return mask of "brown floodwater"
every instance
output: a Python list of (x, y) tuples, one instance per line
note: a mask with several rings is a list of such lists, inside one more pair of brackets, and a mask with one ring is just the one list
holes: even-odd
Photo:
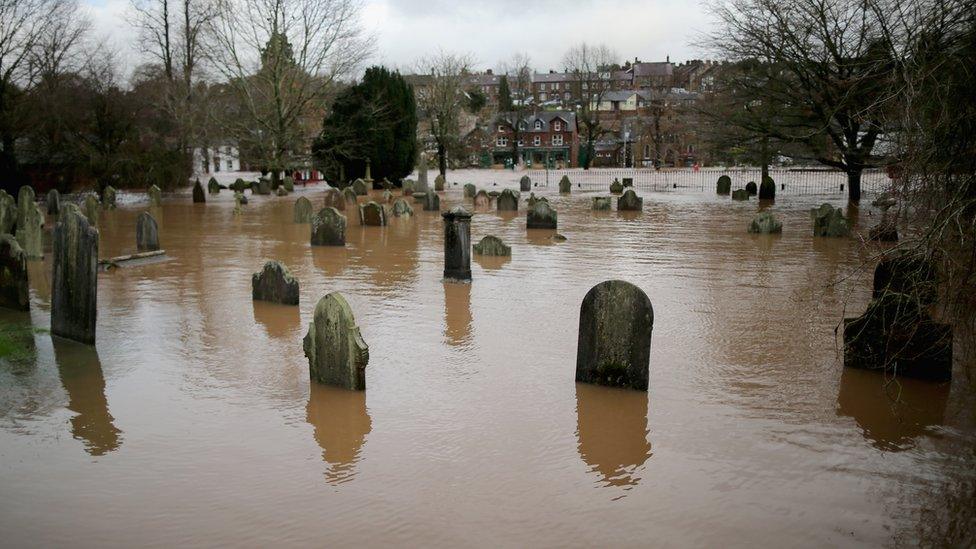
[[(443, 223), (438, 213), (421, 211), (382, 228), (350, 225), (345, 248), (309, 247), (309, 226), (291, 223), (296, 194), (322, 205), (323, 187), (309, 187), (289, 197), (255, 197), (236, 218), (230, 192), (194, 205), (186, 193), (168, 196), (155, 214), (169, 260), (99, 273), (97, 346), (87, 347), (49, 336), (50, 262), (31, 263), (31, 313), (0, 312), (5, 326), (34, 326), (27, 359), (0, 363), (0, 546), (114, 546), (794, 546), (914, 544), (964, 540), (973, 533), (976, 421), (959, 351), (953, 384), (890, 383), (874, 373), (842, 370), (836, 328), (844, 314), (861, 314), (869, 298), (872, 249), (856, 239), (813, 239), (807, 210), (824, 197), (783, 195), (771, 207), (785, 222), (782, 236), (747, 235), (746, 226), (760, 206), (692, 192), (644, 193), (643, 213), (591, 212), (592, 191), (563, 196), (543, 190), (559, 213), (559, 232), (569, 240), (553, 243), (550, 231), (526, 231), (524, 205), (518, 214), (477, 213), (472, 220), (473, 242), (491, 232), (512, 246), (512, 258), (473, 258), (471, 284), (443, 283)], [(579, 306), (590, 287), (612, 277), (633, 282), (648, 294), (655, 310), (648, 393), (574, 384)], [(346, 295), (370, 349), (365, 393), (310, 384), (302, 343), (315, 302), (331, 290)], [(252, 302), (250, 277), (269, 257), (284, 262), (301, 282), (299, 308)], [(135, 252), (135, 218), (146, 206), (140, 196), (122, 194), (123, 205), (100, 216), (102, 258)], [(866, 232), (880, 216), (865, 205), (857, 214), (858, 229)], [(443, 193), (442, 209), (462, 203), (460, 185)], [(826, 199), (842, 206), (841, 194)]]

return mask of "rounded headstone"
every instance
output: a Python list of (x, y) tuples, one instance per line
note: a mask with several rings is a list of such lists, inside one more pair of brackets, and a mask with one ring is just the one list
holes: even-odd
[(384, 207), (374, 201), (370, 201), (359, 207), (360, 220), (363, 225), (370, 226), (383, 226), (387, 225), (387, 220), (386, 211)]
[(311, 245), (316, 246), (345, 246), (345, 240), (347, 221), (345, 216), (341, 214), (335, 208), (327, 207), (321, 210), (313, 217), (311, 225)]
[(567, 175), (563, 175), (559, 182), (559, 192), (563, 194), (567, 194), (571, 192), (571, 183)]
[(140, 251), (155, 251), (160, 249), (159, 240), (158, 225), (155, 219), (147, 212), (141, 212), (137, 219), (136, 232), (137, 249)]
[(638, 211), (642, 210), (643, 199), (637, 195), (633, 189), (629, 188), (617, 199), (617, 211)]
[(297, 199), (293, 208), (293, 222), (299, 224), (310, 223), (313, 216), (313, 207), (309, 199), (303, 196)]
[(47, 212), (48, 214), (56, 217), (60, 210), (60, 195), (57, 189), (51, 189), (47, 194), (46, 198), (47, 208)]
[(350, 307), (343, 296), (337, 292), (333, 292), (320, 299), (315, 308), (312, 321), (303, 342), (304, 352), (309, 361), (310, 378), (314, 381), (354, 390), (366, 390), (365, 370), (369, 359), (368, 347), (363, 340)]
[(757, 184), (753, 181), (749, 181), (745, 187), (745, 189), (750, 196), (753, 196), (757, 195), (758, 191)]
[(549, 204), (547, 200), (539, 199), (533, 204), (528, 211), (527, 216), (527, 229), (557, 229), (557, 212)]
[(518, 209), (519, 197), (516, 192), (510, 189), (504, 189), (499, 195), (496, 202), (497, 207), (497, 211), (517, 211)]
[(397, 198), (394, 202), (392, 208), (392, 212), (394, 216), (399, 217), (409, 217), (413, 215), (413, 210), (411, 206), (402, 198)]
[(475, 194), (474, 201), (474, 209), (486, 209), (490, 208), (491, 199), (488, 193), (484, 190), (480, 190)]
[(299, 283), (286, 266), (274, 259), (266, 262), (261, 272), (252, 274), (252, 300), (266, 301), (288, 305), (299, 305)]
[(520, 192), (529, 192), (531, 189), (531, 178), (527, 175), (523, 175), (520, 180)]
[(650, 300), (640, 288), (622, 280), (609, 280), (596, 285), (586, 294), (581, 305), (577, 356), (576, 381), (581, 382), (636, 389), (646, 391), (648, 386), (650, 347), (654, 316)]
[(727, 195), (731, 193), (731, 187), (732, 183), (731, 178), (727, 175), (723, 175), (718, 178), (717, 185), (717, 194), (722, 195)]
[(511, 247), (507, 245), (498, 237), (491, 235), (486, 235), (481, 241), (473, 246), (474, 252), (479, 255), (490, 256), (511, 256)]

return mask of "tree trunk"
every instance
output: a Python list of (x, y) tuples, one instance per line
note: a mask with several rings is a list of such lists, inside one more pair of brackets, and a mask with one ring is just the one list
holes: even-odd
[(859, 166), (848, 167), (847, 174), (849, 201), (856, 202), (860, 200), (861, 196), (861, 177), (863, 168)]
[(438, 157), (438, 161), (439, 173), (446, 179), (446, 149), (444, 145), (439, 143), (437, 151)]

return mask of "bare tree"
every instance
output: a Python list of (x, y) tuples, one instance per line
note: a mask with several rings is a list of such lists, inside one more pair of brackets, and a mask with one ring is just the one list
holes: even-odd
[(448, 151), (456, 148), (460, 141), (460, 116), (467, 102), (464, 84), (472, 63), (471, 59), (468, 55), (440, 52), (419, 62), (417, 67), (419, 73), (429, 73), (430, 77), (429, 85), (415, 89), (417, 103), (420, 116), (426, 118), (431, 136), (437, 145), (438, 165), (440, 174), (446, 177)]
[(255, 160), (270, 169), (275, 179), (293, 163), (307, 159), (309, 143), (323, 117), (328, 96), (338, 79), (347, 75), (364, 60), (369, 50), (358, 23), (360, 5), (357, 0), (220, 0), (217, 4), (217, 14), (207, 27), (212, 69), (224, 76), (237, 97), (239, 105), (233, 116), (225, 120), (225, 126)]
[(512, 133), (511, 145), (513, 166), (517, 166), (520, 162), (519, 157), (519, 143), (525, 130), (524, 121), (527, 115), (531, 112), (533, 104), (531, 60), (526, 53), (517, 53), (508, 61), (502, 65), (502, 72), (505, 76), (509, 89), (509, 96), (511, 100), (510, 111), (499, 113), (498, 123), (508, 128)]
[[(785, 139), (806, 142), (814, 158), (821, 163), (844, 170), (847, 174), (850, 200), (860, 200), (862, 171), (873, 164), (872, 152), (882, 130), (884, 99), (892, 68), (881, 30), (885, 27), (878, 14), (865, 0), (732, 0), (713, 4), (711, 9), (720, 23), (709, 43), (716, 54), (732, 61), (753, 60), (767, 64), (777, 71), (776, 78), (785, 85), (752, 88), (757, 100), (773, 105), (788, 105), (794, 108), (795, 116), (774, 128)], [(822, 135), (828, 136), (830, 147), (823, 147)]]
[(598, 109), (607, 91), (611, 89), (612, 70), (616, 57), (615, 53), (604, 44), (590, 45), (584, 42), (571, 47), (563, 57), (563, 69), (572, 76), (573, 95), (576, 101), (576, 111), (578, 123), (580, 124), (586, 149), (583, 161), (583, 168), (588, 170), (594, 155), (594, 144), (606, 131), (599, 122)]

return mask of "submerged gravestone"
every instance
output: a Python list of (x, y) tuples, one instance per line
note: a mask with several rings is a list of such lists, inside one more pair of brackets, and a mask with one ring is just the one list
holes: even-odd
[(242, 191), (234, 191), (235, 207), (233, 211), (234, 215), (242, 215), (244, 211), (242, 206), (248, 202)]
[(559, 182), (559, 192), (563, 194), (567, 194), (571, 192), (571, 183), (567, 175), (563, 175)]
[(16, 199), (0, 188), (0, 234), (6, 233), (13, 234), (15, 229), (19, 212), (17, 205)]
[(16, 231), (16, 238), (22, 249), (25, 255), (29, 259), (43, 259), (43, 230), (45, 215), (38, 205), (33, 202), (29, 202), (26, 209), (26, 213), (23, 219), (18, 221), (18, 225)]
[(426, 211), (440, 211), (440, 200), (439, 195), (434, 192), (428, 192), (424, 194), (423, 205), (423, 209)]
[(872, 300), (861, 317), (844, 319), (844, 367), (883, 371), (893, 375), (943, 381), (951, 380), (953, 335), (951, 325), (938, 322), (932, 317), (928, 309), (937, 300), (938, 288), (935, 266), (931, 261), (904, 253), (880, 262), (875, 270)]
[(765, 234), (782, 233), (782, 224), (771, 212), (763, 211), (756, 215), (749, 225), (748, 230), (749, 233), (760, 234)]
[(288, 305), (299, 305), (299, 283), (286, 266), (275, 260), (270, 260), (265, 263), (261, 272), (252, 274), (252, 300), (266, 301)]
[(468, 183), (463, 186), (463, 194), (464, 198), (474, 198), (477, 192), (476, 185)]
[(654, 316), (650, 300), (640, 288), (622, 280), (609, 280), (594, 286), (585, 296), (581, 306), (577, 354), (576, 381), (581, 382), (636, 389), (646, 391), (648, 387), (650, 347)]
[(102, 195), (102, 204), (103, 208), (108, 209), (112, 209), (116, 208), (117, 204), (117, 190), (113, 187), (111, 185), (107, 185), (103, 190)]
[(593, 197), (592, 204), (592, 210), (611, 210), (611, 197)]
[(758, 191), (758, 198), (761, 200), (775, 200), (776, 189), (774, 180), (771, 177), (767, 176), (763, 178)]
[(220, 189), (220, 185), (217, 180), (213, 176), (208, 180), (207, 189), (209, 194), (219, 194)]
[(353, 192), (358, 196), (364, 196), (368, 194), (368, 190), (366, 182), (362, 179), (356, 179), (352, 185)]
[(46, 196), (47, 211), (48, 215), (57, 216), (60, 210), (60, 195), (57, 189), (51, 189)]
[(271, 195), (271, 181), (265, 177), (261, 177), (255, 182), (253, 182), (251, 186), (252, 194), (263, 195)]
[(388, 203), (392, 202), (394, 196), (392, 192), (387, 189), (383, 191), (382, 195), (382, 199), (384, 203)]
[(446, 184), (446, 179), (443, 174), (439, 174), (435, 179), (434, 186), (434, 191), (444, 191)]
[(147, 192), (149, 200), (150, 206), (154, 207), (158, 207), (162, 205), (162, 196), (160, 188), (154, 184), (155, 185), (150, 186)]
[(527, 215), (527, 229), (557, 229), (557, 212), (549, 204), (547, 200), (539, 199), (529, 208)]
[(470, 225), (472, 214), (459, 205), (449, 211), (442, 214), (445, 223), (444, 242), (444, 279), (466, 281), (471, 280), (471, 270), (470, 266), (471, 248)]
[(377, 203), (374, 201), (369, 201), (368, 203), (364, 204), (359, 207), (359, 212), (361, 224), (368, 226), (387, 226), (387, 221), (386, 210), (382, 205)]
[(99, 233), (74, 204), (64, 204), (53, 234), (53, 263), (51, 309), (51, 331), (53, 335), (89, 344), (95, 343), (97, 311), (97, 278)]
[(824, 203), (820, 207), (811, 209), (811, 218), (813, 222), (813, 232), (814, 236), (827, 237), (843, 237), (848, 236), (850, 231), (848, 224), (840, 208), (834, 208), (829, 204)]
[(16, 226), (19, 228), (24, 225), (27, 217), (33, 214), (36, 198), (33, 188), (27, 185), (25, 185), (19, 188), (17, 203), (17, 217)]
[(519, 196), (516, 192), (510, 189), (504, 189), (498, 197), (496, 203), (497, 211), (518, 211)]
[(527, 175), (525, 175), (520, 178), (520, 192), (529, 192), (531, 189), (531, 178)]
[(26, 255), (15, 238), (9, 234), (0, 234), (0, 307), (25, 311), (30, 309), (29, 290), (29, 284)]
[(617, 211), (641, 211), (642, 209), (643, 199), (637, 195), (633, 189), (629, 188), (617, 199)]
[(294, 178), (291, 176), (285, 176), (282, 180), (282, 185), (287, 192), (290, 193), (294, 192)]
[(623, 193), (624, 186), (622, 184), (619, 180), (615, 178), (613, 182), (610, 185), (609, 189), (611, 194), (619, 194)]
[(287, 190), (284, 186), (280, 186), (275, 190), (276, 196), (281, 197), (286, 196), (289, 194)]
[(137, 249), (140, 251), (155, 251), (160, 249), (158, 225), (155, 219), (147, 212), (141, 212), (137, 219), (136, 228), (136, 233)]
[(368, 347), (363, 340), (350, 307), (343, 296), (337, 292), (332, 292), (320, 299), (315, 308), (308, 332), (303, 341), (304, 352), (309, 361), (310, 378), (314, 381), (354, 390), (366, 390), (365, 370), (369, 359)]
[(193, 186), (192, 193), (192, 197), (193, 203), (206, 203), (206, 195), (203, 188), (198, 178)]
[(415, 190), (419, 192), (426, 192), (428, 189), (428, 170), (426, 152), (421, 152), (418, 156), (418, 186)]
[(511, 256), (511, 247), (507, 245), (498, 237), (491, 235), (486, 235), (481, 241), (473, 246), (474, 252), (479, 255), (490, 256)]
[(345, 246), (345, 240), (347, 221), (345, 216), (340, 213), (337, 209), (330, 207), (326, 207), (321, 210), (312, 218), (311, 227), (311, 245), (316, 246)]
[(476, 194), (474, 198), (474, 205), (475, 209), (486, 209), (490, 208), (491, 203), (491, 199), (488, 193), (484, 190), (479, 190)]
[(345, 205), (345, 209), (350, 210), (350, 214), (354, 213), (358, 207), (358, 197), (355, 191), (351, 187), (347, 187), (342, 191), (342, 195)]
[(336, 189), (329, 189), (325, 192), (324, 201), (324, 207), (332, 207), (338, 210), (343, 211), (345, 208), (345, 201), (341, 192)]
[(746, 184), (745, 189), (747, 193), (751, 196), (755, 196), (757, 193), (757, 186), (755, 182), (751, 181)]
[(722, 195), (727, 195), (731, 193), (731, 187), (732, 183), (731, 178), (727, 175), (723, 175), (718, 178), (717, 185), (717, 194)]
[(83, 203), (81, 211), (88, 221), (91, 226), (98, 226), (100, 204), (97, 197), (93, 194), (87, 194)]
[(397, 198), (394, 202), (392, 208), (392, 212), (395, 217), (409, 217), (413, 215), (413, 210), (411, 206), (402, 198)]
[(303, 196), (297, 199), (293, 208), (293, 222), (299, 224), (310, 223), (313, 216), (313, 207), (309, 199)]
[(739, 189), (731, 192), (731, 199), (734, 201), (748, 201), (750, 196), (747, 190), (743, 189)]

